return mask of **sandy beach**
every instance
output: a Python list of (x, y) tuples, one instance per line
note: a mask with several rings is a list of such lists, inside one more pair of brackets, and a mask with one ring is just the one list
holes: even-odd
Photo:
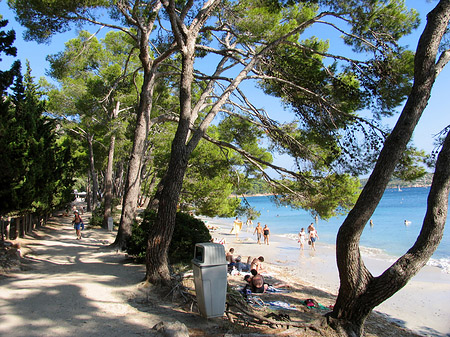
[[(231, 221), (220, 219), (202, 218), (208, 225), (218, 228), (210, 231), (213, 238), (224, 239), (226, 252), (231, 247), (235, 248), (235, 255), (241, 255), (244, 261), (249, 256), (264, 256), (269, 274), (278, 274), (295, 279), (302, 283), (321, 289), (336, 295), (338, 291), (339, 281), (335, 258), (335, 249), (333, 245), (323, 244), (319, 240), (316, 244), (316, 251), (312, 251), (309, 246), (305, 246), (304, 252), (300, 250), (296, 238), (292, 236), (270, 235), (270, 245), (258, 245), (253, 230), (247, 229), (245, 223), (237, 240), (235, 235), (230, 233), (232, 226)], [(445, 273), (439, 267), (425, 266), (407, 285), (392, 297), (374, 309), (399, 324), (424, 336), (450, 336), (450, 302), (450, 274)], [(375, 250), (361, 249), (365, 263), (374, 276), (378, 275), (394, 261), (394, 257), (385, 255)]]

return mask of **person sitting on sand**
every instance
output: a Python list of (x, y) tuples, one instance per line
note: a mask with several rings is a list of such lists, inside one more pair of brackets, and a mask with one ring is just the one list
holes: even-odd
[(235, 265), (236, 269), (240, 272), (246, 272), (250, 271), (250, 264), (241, 262), (241, 256), (238, 256), (235, 260)]
[(259, 256), (258, 258), (253, 259), (252, 263), (251, 264), (250, 269), (254, 269), (259, 273), (266, 270), (265, 269), (263, 265), (264, 259), (264, 257), (263, 256)]
[(268, 284), (264, 282), (264, 279), (262, 275), (258, 273), (255, 269), (252, 269), (251, 272), (252, 276), (250, 280), (250, 286), (252, 293), (262, 293), (266, 292), (269, 286)]
[(228, 252), (226, 254), (226, 261), (228, 262), (228, 266), (229, 268), (235, 266), (235, 261), (236, 263), (234, 256), (233, 257), (234, 252), (234, 248), (230, 248)]

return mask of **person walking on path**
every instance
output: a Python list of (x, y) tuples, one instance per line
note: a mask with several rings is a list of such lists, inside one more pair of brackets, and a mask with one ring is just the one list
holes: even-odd
[(315, 247), (315, 243), (319, 238), (317, 231), (314, 227), (313, 225), (309, 233), (309, 239), (311, 243), (311, 249), (316, 250)]
[(298, 241), (300, 244), (300, 249), (303, 250), (304, 250), (304, 245), (306, 241), (306, 234), (304, 228), (301, 228), (301, 230), (298, 235), (299, 235), (299, 239)]
[(261, 244), (261, 239), (263, 231), (263, 229), (260, 222), (258, 222), (253, 234), (255, 234), (256, 232), (257, 238), (257, 243), (260, 244)]
[(267, 225), (266, 223), (265, 226), (263, 230), (264, 239), (264, 243), (268, 245), (269, 245), (269, 242), (270, 230)]
[(77, 240), (79, 240), (82, 238), (81, 234), (81, 230), (84, 229), (84, 225), (78, 211), (76, 209), (74, 212), (74, 220), (71, 222), (74, 224), (74, 228), (76, 232)]

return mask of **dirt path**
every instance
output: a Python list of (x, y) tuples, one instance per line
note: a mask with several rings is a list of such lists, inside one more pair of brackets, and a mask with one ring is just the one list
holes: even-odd
[(84, 230), (82, 240), (76, 240), (70, 217), (59, 217), (53, 219), (46, 227), (36, 233), (36, 238), (21, 240), (30, 250), (24, 260), (26, 270), (0, 278), (0, 336), (108, 336), (144, 336), (155, 335), (151, 328), (160, 321), (180, 321), (190, 326), (202, 326), (205, 322), (198, 315), (177, 311), (169, 306), (154, 302), (148, 288), (143, 287), (140, 282), (145, 274), (144, 266), (134, 264), (127, 260), (124, 254), (104, 248), (114, 240), (115, 234), (104, 230)]

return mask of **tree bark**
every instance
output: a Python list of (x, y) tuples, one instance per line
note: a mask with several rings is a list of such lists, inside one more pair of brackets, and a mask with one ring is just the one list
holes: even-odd
[(194, 137), (189, 140), (191, 124), (195, 121), (197, 114), (192, 108), (192, 85), (194, 77), (195, 44), (200, 29), (217, 5), (218, 1), (207, 2), (197, 16), (194, 24), (188, 29), (177, 15), (174, 2), (170, 1), (165, 7), (170, 19), (173, 32), (182, 56), (182, 68), (180, 80), (180, 92), (179, 96), (180, 108), (180, 117), (171, 149), (171, 154), (168, 168), (155, 198), (158, 203), (158, 211), (155, 223), (150, 230), (146, 254), (146, 279), (151, 283), (156, 284), (160, 283), (169, 284), (170, 278), (168, 263), (168, 250), (174, 229), (178, 202), (189, 158), (193, 150), (198, 144), (200, 137)]
[[(108, 218), (112, 216), (112, 200), (113, 196), (112, 192), (113, 188), (113, 168), (115, 145), (115, 135), (114, 130), (111, 135), (110, 143), (109, 147), (107, 168), (106, 170), (105, 179), (104, 202), (104, 210), (103, 227), (106, 228), (108, 227)], [(111, 114), (111, 121), (114, 121), (118, 115), (119, 110), (120, 106), (120, 102), (118, 101), (115, 108)]]
[(145, 146), (146, 140), (150, 126), (150, 115), (152, 104), (152, 98), (154, 78), (149, 71), (144, 76), (144, 83), (142, 89), (138, 111), (137, 120), (131, 156), (129, 162), (128, 170), (125, 187), (122, 208), (121, 219), (117, 236), (113, 245), (122, 249), (126, 249), (126, 241), (131, 235), (131, 226), (136, 216), (138, 196), (139, 196), (141, 184), (141, 177), (142, 161), (144, 157), (146, 147)]
[[(378, 204), (400, 158), (406, 147), (430, 97), (432, 87), (442, 64), (441, 59), (436, 63), (438, 48), (450, 18), (450, 1), (441, 1), (427, 16), (428, 21), (419, 41), (415, 59), (414, 83), (408, 99), (396, 125), (386, 141), (373, 171), (358, 200), (339, 230), (336, 243), (337, 262), (340, 280), (340, 287), (334, 310), (329, 316), (337, 320), (333, 324), (343, 328), (343, 334), (350, 336), (362, 336), (364, 320), (372, 309), (394, 294), (406, 284), (423, 266), (435, 250), (440, 240), (446, 216), (447, 201), (443, 202), (443, 194), (448, 196), (448, 186), (439, 184), (448, 183), (448, 174), (441, 164), (437, 165), (435, 174), (437, 178), (433, 182), (428, 201), (428, 209), (421, 232), (414, 246), (379, 277), (373, 277), (362, 261), (359, 249), (359, 243), (362, 232)], [(449, 152), (447, 140), (438, 159), (442, 162), (448, 160)]]
[(98, 198), (97, 200), (98, 192), (98, 186), (97, 175), (95, 169), (95, 164), (93, 146), (93, 135), (87, 134), (86, 139), (88, 144), (89, 154), (89, 159), (90, 171), (92, 182), (92, 210), (96, 210), (97, 204)]
[(116, 169), (114, 183), (113, 193), (115, 197), (122, 197), (123, 193), (123, 177), (124, 167), (123, 162), (119, 162), (121, 163), (118, 163), (118, 167)]
[(90, 179), (90, 174), (88, 170), (87, 174), (87, 178), (86, 195), (86, 208), (87, 212), (91, 212), (92, 208), (91, 198)]
[(139, 57), (143, 67), (143, 80), (137, 112), (137, 122), (134, 134), (133, 145), (129, 163), (124, 192), (121, 217), (118, 233), (113, 246), (120, 248), (122, 250), (126, 248), (126, 241), (131, 235), (131, 227), (136, 215), (138, 198), (141, 186), (141, 172), (146, 146), (146, 140), (152, 123), (150, 117), (152, 107), (153, 91), (156, 78), (156, 72), (159, 62), (171, 53), (165, 54), (157, 61), (152, 59), (149, 53), (149, 37), (154, 25), (154, 22), (162, 4), (158, 1), (153, 4), (152, 13), (152, 17), (146, 25), (139, 24), (135, 26), (138, 31), (136, 43), (139, 47)]
[(172, 144), (170, 162), (164, 178), (161, 184), (162, 188), (160, 193), (158, 207), (158, 212), (155, 224), (151, 229), (149, 235), (146, 256), (146, 277), (148, 281), (155, 284), (160, 283), (168, 284), (170, 281), (170, 275), (168, 265), (168, 251), (175, 225), (177, 206), (182, 187), (184, 177), (187, 167), (190, 154), (186, 145), (190, 129), (191, 95), (191, 84), (193, 80), (194, 51), (195, 49), (193, 43), (190, 43), (190, 52), (184, 54), (182, 61), (182, 74), (180, 82), (180, 106), (181, 115), (177, 130)]

